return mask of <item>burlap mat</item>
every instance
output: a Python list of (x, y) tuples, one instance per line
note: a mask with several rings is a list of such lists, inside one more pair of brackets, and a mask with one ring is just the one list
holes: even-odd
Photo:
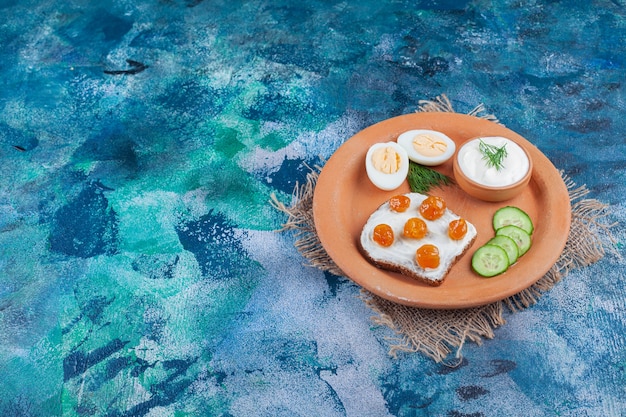
[[(389, 354), (395, 358), (398, 352), (421, 352), (437, 362), (443, 362), (456, 347), (455, 360), (449, 364), (460, 363), (462, 348), (467, 340), (481, 344), (484, 338), (493, 339), (495, 329), (505, 323), (505, 311), (513, 313), (527, 308), (536, 303), (542, 295), (568, 274), (571, 269), (587, 266), (601, 259), (605, 254), (605, 247), (614, 247), (615, 242), (610, 233), (610, 228), (615, 226), (604, 221), (608, 215), (608, 206), (596, 200), (583, 198), (589, 193), (585, 186), (578, 186), (561, 174), (569, 191), (572, 213), (571, 228), (565, 248), (554, 266), (533, 286), (507, 299), (476, 308), (446, 310), (417, 308), (394, 303), (362, 289), (361, 298), (377, 314), (371, 319), (377, 324), (388, 326), (395, 331), (396, 337), (389, 338), (390, 344)], [(280, 231), (295, 231), (296, 240), (295, 246), (308, 261), (308, 265), (339, 276), (345, 275), (327, 254), (317, 237), (312, 210), (315, 185), (321, 168), (316, 166), (308, 173), (306, 183), (302, 185), (296, 184), (290, 207), (277, 200), (274, 194), (270, 203), (277, 209), (287, 214), (288, 218)], [(450, 101), (443, 95), (431, 101), (420, 101), (418, 112), (454, 112)], [(498, 122), (494, 115), (484, 113), (483, 105), (479, 105), (468, 114)]]

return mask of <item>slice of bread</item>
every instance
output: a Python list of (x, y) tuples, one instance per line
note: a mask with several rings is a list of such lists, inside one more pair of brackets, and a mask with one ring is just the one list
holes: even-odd
[[(359, 241), (359, 248), (364, 257), (371, 263), (380, 268), (405, 275), (431, 286), (438, 286), (443, 283), (451, 268), (458, 260), (472, 245), (476, 239), (477, 233), (475, 226), (466, 220), (467, 226), (467, 234), (460, 240), (453, 240), (448, 235), (449, 222), (461, 218), (446, 207), (443, 217), (433, 221), (425, 220), (419, 212), (419, 206), (427, 196), (419, 193), (408, 193), (411, 203), (407, 210), (401, 213), (391, 210), (388, 202), (383, 203), (369, 218), (363, 228)], [(416, 250), (424, 244), (433, 244), (439, 249), (440, 263), (437, 268), (423, 268), (416, 262)], [(420, 218), (426, 222), (428, 229), (427, 235), (420, 239), (407, 238), (403, 234), (404, 226), (407, 220), (412, 217)], [(379, 224), (387, 224), (394, 230), (394, 244), (388, 247), (383, 247), (373, 240), (374, 228)]]

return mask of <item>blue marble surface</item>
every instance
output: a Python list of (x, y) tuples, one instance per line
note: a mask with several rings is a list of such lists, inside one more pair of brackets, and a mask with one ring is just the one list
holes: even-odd
[[(624, 237), (626, 178), (626, 6), (623, 1), (503, 2), (473, 1), (212, 1), (206, 0), (116, 1), (0, 0), (0, 416), (626, 416), (626, 293)], [(508, 127), (528, 138), (574, 181), (589, 188), (590, 196), (610, 205), (615, 245), (599, 263), (574, 271), (530, 309), (509, 316), (492, 341), (464, 346), (462, 365), (452, 369), (418, 354), (388, 355), (390, 329), (372, 325), (372, 312), (357, 297), (360, 289), (349, 280), (304, 266), (291, 235), (274, 232), (286, 218), (267, 203), (272, 192), (288, 203), (296, 181), (303, 182), (309, 166), (323, 161), (354, 133), (383, 119), (415, 111), (420, 99), (430, 99), (445, 93), (460, 113), (482, 103)]]

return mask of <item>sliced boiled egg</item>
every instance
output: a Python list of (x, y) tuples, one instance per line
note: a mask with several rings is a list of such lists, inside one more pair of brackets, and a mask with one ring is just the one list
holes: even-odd
[(409, 167), (409, 159), (406, 150), (396, 142), (388, 142), (384, 143), (378, 143), (371, 146), (367, 152), (365, 164), (368, 177), (375, 186), (382, 190), (388, 191), (396, 189), (403, 183), (407, 176)]
[(446, 135), (437, 131), (420, 129), (422, 130), (411, 130), (403, 133), (398, 137), (397, 141), (406, 151), (410, 160), (419, 164), (429, 166), (433, 166), (442, 164), (451, 158), (456, 149), (455, 142)]

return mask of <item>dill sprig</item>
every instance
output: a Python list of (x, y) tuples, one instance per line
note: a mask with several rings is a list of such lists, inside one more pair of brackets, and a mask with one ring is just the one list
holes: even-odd
[(506, 143), (500, 147), (494, 145), (485, 143), (481, 138), (479, 144), (479, 150), (483, 156), (483, 160), (485, 160), (488, 167), (495, 167), (499, 172), (503, 167), (503, 159), (507, 156)]
[(410, 161), (409, 166), (409, 170), (407, 178), (411, 191), (416, 193), (427, 194), (430, 189), (434, 187), (439, 187), (445, 185), (449, 185), (453, 182), (451, 178), (439, 172), (425, 166)]

